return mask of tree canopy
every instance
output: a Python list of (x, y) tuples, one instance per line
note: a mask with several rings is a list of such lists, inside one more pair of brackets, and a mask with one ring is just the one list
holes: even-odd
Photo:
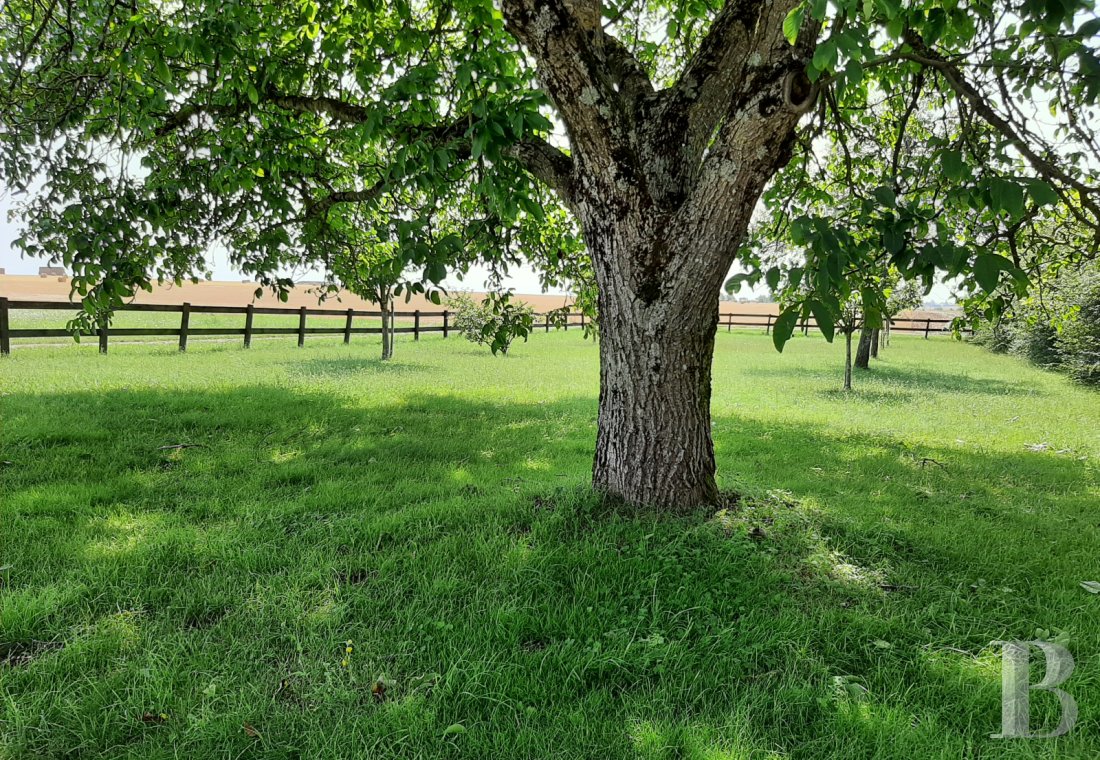
[[(0, 15), (0, 168), (9, 189), (33, 191), (22, 247), (72, 266), (76, 290), (103, 305), (148, 285), (151, 277), (184, 278), (204, 268), (203, 253), (215, 242), (225, 243), (239, 268), (278, 288), (280, 268), (309, 259), (342, 203), (368, 204), (383, 212), (399, 198), (405, 213), (390, 213), (387, 234), (406, 262), (432, 283), (473, 259), (515, 262), (517, 230), (527, 219), (540, 223), (555, 203), (538, 183), (554, 189), (567, 205), (573, 177), (568, 141), (554, 136), (560, 106), (539, 85), (526, 19), (541, 3), (471, 1), (382, 3), (333, 1), (179, 3), (103, 0), (7, 0)], [(765, 199), (781, 235), (812, 253), (804, 269), (786, 273), (814, 279), (816, 299), (843, 300), (850, 273), (873, 255), (887, 257), (908, 276), (966, 275), (976, 288), (989, 293), (1004, 276), (1023, 282), (1026, 274), (1015, 250), (1032, 225), (1057, 213), (1097, 227), (1095, 101), (1100, 92), (1099, 21), (1086, 2), (1035, 0), (1016, 6), (992, 2), (865, 0), (831, 3), (815, 0), (784, 9), (783, 32), (790, 41), (807, 40), (806, 81), (787, 81), (821, 94), (798, 134), (798, 148)], [(674, 118), (671, 102), (690, 95), (690, 109), (714, 109), (743, 67), (731, 65), (737, 37), (759, 24), (768, 2), (559, 2), (544, 7), (594, 16), (590, 44), (601, 45), (618, 108), (656, 100)], [(716, 118), (701, 118), (696, 142), (713, 140)]]

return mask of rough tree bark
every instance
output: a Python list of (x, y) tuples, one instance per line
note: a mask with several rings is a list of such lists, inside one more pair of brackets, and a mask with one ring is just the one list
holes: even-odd
[(873, 330), (869, 327), (865, 326), (861, 328), (860, 335), (855, 361), (855, 367), (862, 369), (869, 369), (869, 365), (871, 353), (872, 336)]
[[(715, 503), (718, 493), (710, 425), (711, 366), (720, 290), (766, 183), (790, 158), (797, 121), (817, 97), (804, 72), (813, 43), (789, 44), (782, 33), (783, 20), (799, 0), (736, 0), (724, 6), (675, 86), (658, 90), (627, 49), (601, 27), (599, 0), (502, 0), (507, 27), (535, 60), (542, 86), (554, 103), (570, 137), (570, 155), (529, 145), (519, 157), (534, 175), (553, 187), (578, 219), (594, 264), (599, 292), (601, 387), (593, 481), (596, 488), (630, 502), (679, 509)], [(799, 38), (815, 39), (815, 27)]]

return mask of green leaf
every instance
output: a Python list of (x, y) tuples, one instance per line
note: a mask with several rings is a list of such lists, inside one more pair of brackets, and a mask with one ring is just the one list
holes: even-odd
[(941, 163), (945, 176), (950, 179), (956, 181), (965, 179), (969, 172), (968, 167), (960, 150), (948, 149), (941, 152)]
[(876, 188), (872, 191), (873, 196), (884, 206), (892, 207), (896, 207), (896, 196), (895, 191), (891, 187), (883, 185)]
[(816, 47), (812, 60), (813, 67), (822, 72), (830, 70), (834, 67), (837, 59), (837, 45), (836, 40), (827, 40)]
[(778, 351), (782, 352), (786, 343), (791, 337), (797, 324), (799, 314), (797, 306), (792, 306), (784, 310), (777, 318), (773, 326), (772, 335), (773, 343)]
[(979, 285), (988, 293), (993, 292), (998, 285), (1001, 271), (1012, 267), (1006, 258), (994, 254), (982, 253), (976, 257), (974, 269), (974, 276)]
[(1018, 216), (1022, 214), (1024, 209), (1024, 190), (1022, 186), (1014, 181), (998, 178), (989, 179), (991, 203), (996, 210), (1007, 212), (1013, 216)]
[(1028, 193), (1036, 204), (1040, 206), (1057, 204), (1060, 200), (1059, 196), (1051, 186), (1043, 180), (1036, 179), (1028, 182)]
[(790, 232), (790, 238), (792, 243), (799, 246), (806, 245), (810, 238), (810, 221), (808, 217), (804, 216), (800, 216), (791, 223)]
[(828, 342), (832, 342), (835, 334), (835, 323), (833, 315), (827, 307), (821, 302), (817, 300), (810, 300), (809, 306), (818, 327)]
[(788, 13), (783, 22), (783, 34), (792, 46), (796, 43), (798, 34), (802, 24), (805, 12), (805, 5), (799, 5)]
[(765, 276), (766, 283), (773, 292), (777, 290), (781, 277), (781, 270), (777, 267), (772, 267), (767, 272)]

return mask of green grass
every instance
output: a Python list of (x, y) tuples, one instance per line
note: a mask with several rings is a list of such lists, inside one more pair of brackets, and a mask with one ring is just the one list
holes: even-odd
[[(455, 338), (400, 339), (393, 363), (378, 362), (376, 340), (270, 341), (246, 351), (232, 345), (197, 345), (185, 355), (155, 346), (20, 349), (0, 363), (0, 757), (117, 758), (627, 758), (1094, 757), (1100, 755), (1100, 599), (1078, 585), (1100, 577), (1100, 397), (1017, 361), (943, 339), (897, 338), (850, 395), (839, 393), (841, 346), (798, 337), (779, 356), (763, 334), (718, 334), (713, 423), (722, 488), (743, 496), (726, 514), (675, 518), (611, 512), (585, 491), (594, 443), (598, 371), (595, 347), (572, 333), (535, 336), (502, 359)], [(1080, 703), (1080, 723), (1058, 740), (992, 740), (1000, 725), (1000, 666), (994, 640), (1038, 637), (1067, 641), (1078, 667), (1064, 687)], [(1057, 712), (1050, 694), (1034, 694), (1033, 725), (1049, 725)]]

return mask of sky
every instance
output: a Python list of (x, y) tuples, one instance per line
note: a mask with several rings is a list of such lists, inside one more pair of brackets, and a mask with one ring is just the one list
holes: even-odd
[[(19, 223), (8, 220), (9, 213), (13, 206), (13, 199), (0, 187), (0, 269), (4, 269), (7, 274), (37, 274), (39, 267), (48, 264), (45, 260), (25, 258), (13, 246), (13, 242), (19, 235)], [(512, 267), (503, 287), (512, 289), (516, 294), (537, 294), (543, 292), (536, 272), (530, 266)], [(462, 281), (452, 275), (444, 281), (443, 286), (446, 290), (484, 291), (489, 289), (486, 283), (487, 269), (475, 265)], [(214, 280), (235, 282), (246, 278), (233, 267), (224, 251), (213, 250), (209, 255)], [(936, 285), (925, 300), (939, 303), (952, 302), (950, 289), (943, 285)], [(745, 287), (736, 295), (744, 300), (767, 293), (767, 286), (761, 285), (751, 291)], [(323, 278), (323, 273), (316, 271), (295, 272), (295, 278), (299, 280), (319, 280)], [(557, 295), (566, 292), (559, 289), (550, 289), (548, 293)]]
[[(7, 274), (38, 274), (38, 267), (48, 265), (47, 260), (35, 258), (24, 258), (19, 250), (13, 247), (13, 242), (19, 235), (20, 226), (18, 222), (9, 221), (9, 214), (14, 204), (12, 198), (8, 196), (0, 184), (0, 269), (4, 269)], [(519, 294), (537, 294), (543, 292), (538, 276), (531, 267), (513, 267), (503, 285)], [(229, 262), (228, 256), (224, 250), (212, 250), (208, 255), (214, 280), (235, 282), (246, 278)], [(449, 290), (485, 291), (486, 285), (487, 269), (479, 266), (472, 268), (462, 281), (452, 275), (444, 281), (444, 287)], [(314, 270), (295, 273), (295, 280), (319, 280), (323, 278), (323, 272)], [(563, 294), (561, 289), (550, 289), (549, 294)]]

